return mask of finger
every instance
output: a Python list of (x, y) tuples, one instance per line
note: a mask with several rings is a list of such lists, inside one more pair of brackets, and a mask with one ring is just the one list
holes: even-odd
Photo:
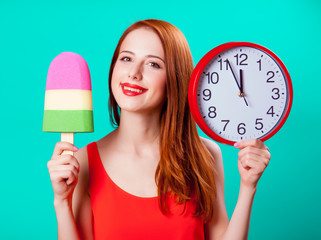
[(59, 158), (57, 160), (58, 164), (63, 165), (67, 165), (69, 164), (74, 166), (77, 170), (79, 172), (80, 165), (78, 161), (74, 156), (67, 154), (68, 155), (63, 155), (59, 156)]
[(78, 171), (76, 167), (73, 165), (56, 165), (52, 166), (49, 170), (50, 173), (59, 172), (65, 173), (63, 172), (67, 171), (72, 172), (76, 175), (78, 175)]
[(73, 184), (73, 183), (77, 182), (78, 176), (78, 174), (75, 174), (73, 171), (72, 173), (68, 179), (67, 178), (66, 184), (69, 185)]
[(73, 171), (67, 170), (62, 170), (60, 171), (54, 171), (51, 173), (50, 174), (50, 180), (53, 182), (60, 182), (68, 180), (73, 180), (77, 178), (78, 176), (79, 175), (75, 175)]
[(269, 163), (269, 160), (263, 157), (259, 156), (251, 155), (253, 156), (248, 156), (240, 158), (239, 160), (242, 164), (242, 166), (253, 168), (266, 168)]
[(249, 173), (252, 175), (260, 175), (264, 172), (265, 168), (265, 166), (261, 165), (259, 165), (255, 167), (249, 169)]
[(268, 149), (262, 141), (258, 139), (245, 139), (247, 140), (243, 140), (235, 143), (234, 146), (239, 149), (242, 149), (248, 146), (250, 146), (264, 149)]
[(78, 174), (74, 167), (72, 167), (69, 165), (67, 166), (52, 166), (54, 167), (50, 169), (50, 176), (51, 180), (56, 182), (60, 182), (63, 180), (69, 180), (69, 183), (74, 181), (74, 180), (78, 178)]
[(52, 161), (53, 165), (65, 165), (70, 164), (74, 165), (78, 170), (80, 166), (80, 165), (78, 161), (74, 156), (68, 154), (66, 155), (60, 155), (56, 158), (58, 159), (53, 159)]
[(74, 156), (68, 154), (66, 155), (60, 155), (55, 159), (50, 159), (52, 160), (48, 161), (47, 166), (49, 169), (51, 166), (60, 165), (66, 165), (70, 164), (74, 166), (78, 171), (79, 172), (80, 165), (78, 161)]
[(266, 149), (262, 149), (254, 147), (248, 146), (248, 147), (241, 149), (238, 154), (238, 157), (241, 158), (245, 156), (250, 156), (252, 155), (257, 156), (261, 156), (270, 160), (271, 156), (270, 152)]
[(265, 167), (264, 167), (256, 162), (257, 161), (247, 159), (246, 161), (239, 161), (239, 165), (240, 163), (241, 165), (246, 171), (252, 175), (260, 174), (264, 171)]
[(62, 154), (64, 150), (65, 151), (71, 151), (75, 152), (78, 151), (78, 148), (72, 144), (68, 142), (65, 142), (61, 141), (56, 143), (52, 157), (53, 158), (54, 158)]
[(258, 164), (257, 160), (252, 159), (248, 158), (244, 159), (239, 159), (240, 164), (241, 162), (242, 167), (246, 169), (250, 169), (256, 167)]

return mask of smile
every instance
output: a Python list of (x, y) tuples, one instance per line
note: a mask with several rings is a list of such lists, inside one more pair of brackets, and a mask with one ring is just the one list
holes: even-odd
[(122, 85), (121, 83), (122, 90), (125, 95), (130, 96), (135, 96), (145, 93), (148, 89), (143, 88), (137, 85), (128, 83), (123, 83)]
[(143, 91), (143, 90), (131, 88), (129, 87), (123, 86), (124, 91), (125, 90), (134, 91), (132, 92), (142, 93)]

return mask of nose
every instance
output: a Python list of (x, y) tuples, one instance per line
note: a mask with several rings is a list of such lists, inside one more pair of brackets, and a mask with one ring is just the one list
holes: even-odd
[(141, 80), (142, 78), (142, 68), (141, 64), (137, 63), (133, 63), (131, 68), (129, 70), (128, 74), (128, 78), (134, 80)]

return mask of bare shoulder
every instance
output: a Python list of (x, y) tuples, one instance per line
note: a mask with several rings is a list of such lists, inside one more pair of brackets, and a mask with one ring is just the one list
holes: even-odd
[(214, 158), (214, 160), (215, 162), (220, 161), (222, 161), (222, 155), (221, 150), (218, 144), (215, 142), (209, 139), (202, 137), (200, 137), (203, 143), (210, 152)]
[[(78, 183), (76, 187), (75, 191), (78, 191), (78, 193), (83, 192), (87, 193), (89, 197), (90, 196), (89, 189), (89, 170), (88, 157), (87, 146), (85, 146), (81, 148), (74, 154), (80, 165), (80, 171), (78, 177)], [(104, 149), (106, 145), (107, 146), (111, 144), (108, 143), (111, 142), (111, 138), (112, 134), (111, 133), (96, 141), (99, 150), (100, 149)]]
[(87, 150), (87, 146), (80, 148), (76, 153), (75, 151), (74, 155), (77, 159), (79, 161), (85, 162), (84, 161), (86, 158), (88, 161)]
[(81, 148), (76, 152), (74, 154), (75, 157), (78, 161), (80, 166), (79, 170), (78, 181), (77, 185), (75, 189), (78, 193), (88, 193), (89, 195), (89, 167), (88, 163), (87, 146)]
[(214, 159), (215, 172), (214, 170), (215, 179), (218, 186), (220, 183), (223, 187), (224, 185), (224, 169), (223, 164), (222, 153), (220, 148), (218, 144), (212, 140), (206, 138), (200, 137), (202, 141), (213, 157)]
[[(87, 146), (83, 146), (85, 147), (80, 148), (74, 155), (78, 161), (80, 165), (79, 180), (82, 181), (89, 180), (89, 170), (88, 159)], [(96, 141), (98, 148), (102, 148), (109, 145), (112, 141), (113, 133), (112, 131), (111, 133)], [(81, 183), (83, 182), (78, 182)]]

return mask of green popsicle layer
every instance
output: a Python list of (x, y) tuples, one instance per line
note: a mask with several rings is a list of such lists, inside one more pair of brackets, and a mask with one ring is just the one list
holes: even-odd
[(43, 131), (48, 132), (94, 132), (93, 119), (93, 110), (44, 110), (43, 127)]

